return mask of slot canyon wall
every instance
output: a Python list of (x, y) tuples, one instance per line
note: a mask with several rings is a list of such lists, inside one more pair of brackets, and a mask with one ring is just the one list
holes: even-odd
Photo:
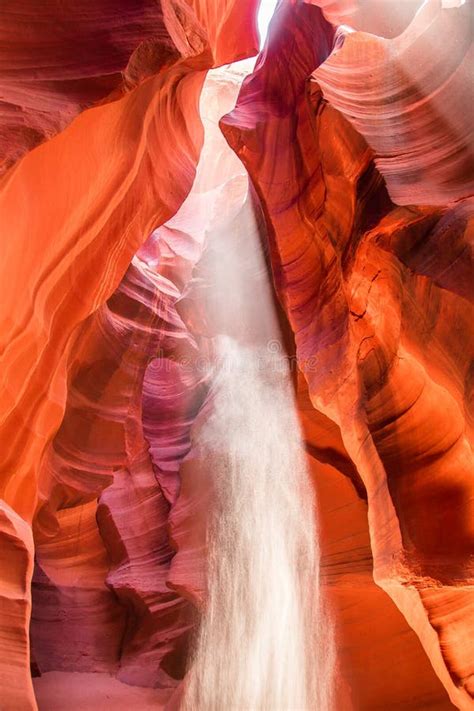
[[(70, 709), (182, 709), (194, 640), (207, 595), (206, 534), (213, 497), (200, 438), (213, 398), (213, 344), (248, 307), (232, 281), (216, 278), (216, 263), (228, 275), (237, 263), (248, 294), (257, 294), (270, 274), (282, 340), (266, 346), (283, 350), (289, 364), (318, 513), (321, 562), (319, 582), (331, 622), (335, 657), (328, 711), (474, 708), (474, 465), (472, 447), (474, 404), (473, 328), (474, 152), (472, 136), (472, 3), (451, 1), (279, 0), (256, 65), (235, 63), (258, 54), (257, 0), (46, 0), (41, 9), (31, 0), (6, 0), (0, 10), (0, 31), (4, 47), (0, 70), (1, 377), (0, 528), (0, 710), (14, 711)], [(245, 322), (246, 343), (265, 342), (267, 330), (258, 301)], [(256, 245), (264, 251), (264, 267), (255, 255)], [(316, 657), (314, 676), (324, 673)]]

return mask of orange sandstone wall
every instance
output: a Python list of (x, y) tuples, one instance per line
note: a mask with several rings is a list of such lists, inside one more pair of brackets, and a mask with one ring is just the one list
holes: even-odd
[[(139, 440), (130, 442), (129, 410), (138, 411), (144, 370), (153, 353), (141, 349), (120, 327), (130, 316), (126, 296), (116, 307), (119, 325), (107, 340), (107, 309), (103, 306), (124, 277), (134, 255), (153, 230), (174, 215), (191, 188), (202, 143), (202, 126), (197, 105), (207, 68), (255, 53), (257, 40), (252, 17), (256, 2), (239, 3), (246, 24), (233, 22), (237, 3), (227, 0), (216, 3), (165, 0), (161, 3), (65, 3), (47, 2), (43, 16), (34, 3), (9, 3), (1, 10), (2, 31), (11, 37), (2, 72), (1, 141), (5, 171), (0, 186), (0, 220), (5, 238), (1, 264), (1, 422), (0, 497), (7, 512), (5, 526), (14, 528), (2, 537), (2, 551), (23, 589), (15, 605), (22, 613), (8, 614), (12, 606), (8, 577), (2, 595), (8, 654), (2, 655), (3, 707), (11, 709), (36, 708), (29, 679), (28, 633), (32, 566), (31, 523), (37, 540), (36, 598), (33, 628), (38, 654), (35, 666), (58, 669), (65, 667), (109, 669), (116, 668), (124, 630), (124, 611), (117, 574), (106, 583), (110, 562), (96, 522), (97, 497), (129, 455), (145, 478), (151, 462), (141, 463)], [(52, 649), (47, 626), (59, 616), (59, 634), (68, 641), (63, 655)], [(152, 308), (135, 306), (144, 313), (143, 340), (150, 346), (149, 323), (158, 317)], [(160, 530), (161, 557), (171, 556)], [(214, 25), (214, 16), (227, 17), (226, 23)], [(145, 480), (138, 495), (147, 497)], [(120, 532), (118, 513), (112, 525)], [(149, 505), (163, 507), (159, 500)]]
[(244, 83), (235, 110), (222, 120), (223, 131), (247, 168), (262, 201), (268, 222), (275, 284), (295, 335), (297, 359), (306, 379), (313, 407), (339, 426), (344, 446), (366, 492), (374, 581), (389, 594), (416, 634), (453, 703), (464, 709), (473, 707), (473, 518), (472, 389), (472, 169), (468, 119), (462, 102), (472, 89), (466, 71), (472, 41), (466, 28), (471, 6), (442, 10), (439, 3), (428, 3), (401, 35), (392, 40), (339, 29), (333, 49), (331, 31), (317, 8), (282, 2), (273, 19), (267, 47), (251, 77)]
[[(473, 709), (473, 389), (472, 122), (466, 109), (470, 88), (469, 3), (451, 10), (432, 0), (415, 16), (418, 3), (374, 2), (279, 2), (265, 50), (235, 99), (242, 76), (225, 70), (207, 82), (200, 116), (199, 102), (207, 70), (256, 53), (255, 0), (199, 0), (46, 2), (41, 12), (28, 0), (6, 3), (0, 12), (0, 36), (9, 38), (0, 73), (0, 222), (4, 236), (0, 265), (1, 357), (0, 466), (0, 706), (11, 711), (37, 708), (30, 675), (48, 674), (99, 673), (133, 686), (165, 689), (176, 709), (198, 609), (205, 599), (205, 529), (209, 497), (199, 453), (199, 428), (210, 393), (208, 337), (226, 331), (227, 324), (205, 321), (213, 300), (208, 261), (226, 257), (213, 232), (216, 221), (224, 220), (236, 244), (254, 229), (266, 246), (295, 380), (298, 407), (321, 520), (322, 582), (334, 622), (338, 661), (334, 683), (336, 709)], [(205, 169), (195, 172), (203, 147), (203, 127), (236, 103), (221, 123), (223, 134), (242, 164), (217, 140), (205, 148)], [(245, 169), (254, 185), (246, 196)]]

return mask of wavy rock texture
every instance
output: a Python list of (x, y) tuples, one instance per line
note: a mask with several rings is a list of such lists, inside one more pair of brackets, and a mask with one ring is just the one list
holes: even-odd
[(9, 661), (1, 665), (0, 674), (0, 682), (2, 693), (2, 705), (6, 708), (16, 708), (31, 709), (35, 707), (34, 697), (29, 666), (30, 657), (29, 644), (29, 621), (31, 609), (31, 578), (33, 570), (34, 546), (31, 528), (22, 518), (3, 501), (0, 501), (0, 532), (2, 544), (0, 548), (0, 646), (2, 659)]
[(335, 26), (346, 25), (352, 28), (375, 34), (384, 37), (396, 37), (405, 29), (424, 0), (404, 0), (400, 3), (396, 0), (303, 0), (321, 8), (327, 20)]
[[(171, 305), (179, 292), (166, 275), (129, 263), (148, 235), (175, 213), (191, 188), (203, 138), (198, 102), (206, 71), (215, 64), (241, 58), (256, 50), (254, 23), (235, 23), (235, 2), (196, 3), (180, 2), (124, 7), (120, 30), (107, 43), (103, 33), (117, 7), (84, 3), (68, 13), (68, 7), (51, 3), (46, 9), (47, 21), (59, 20), (62, 29), (48, 42), (43, 23), (29, 21), (36, 8), (10, 9), (1, 16), (10, 29), (18, 21), (17, 43), (13, 42), (7, 64), (23, 70), (22, 77), (5, 78), (16, 86), (9, 102), (22, 104), (26, 118), (10, 134), (10, 108), (4, 123), (7, 144), (14, 151), (3, 155), (7, 166), (27, 148), (64, 127), (79, 109), (102, 98), (102, 104), (80, 114), (65, 130), (28, 153), (4, 175), (0, 188), (0, 215), (8, 243), (2, 257), (2, 441), (11, 445), (2, 449), (1, 496), (26, 521), (15, 536), (6, 533), (1, 539), (7, 561), (18, 560), (16, 576), (25, 583), (25, 601), (20, 615), (6, 614), (12, 631), (11, 655), (1, 657), (6, 677), (28, 666), (28, 620), (32, 554), (27, 522), (33, 520), (36, 548), (32, 633), (36, 670), (117, 671), (122, 654), (121, 676), (134, 683), (172, 685), (183, 656), (173, 650), (190, 625), (186, 605), (164, 585), (164, 571), (171, 556), (166, 529), (166, 500), (158, 487), (153, 488), (154, 473), (141, 428), (141, 394), (146, 368), (160, 344), (167, 310), (172, 329), (180, 330)], [(133, 511), (142, 500), (158, 518), (147, 542), (134, 541)], [(14, 698), (9, 708), (35, 708), (29, 681), (23, 698)], [(238, 4), (247, 21), (256, 3)], [(114, 482), (97, 513), (97, 496)], [(39, 129), (30, 143), (23, 140), (31, 125)], [(227, 23), (214, 25), (213, 16), (226, 17)], [(105, 547), (101, 528), (112, 533)], [(72, 84), (80, 96), (69, 102)], [(87, 62), (77, 54), (77, 46), (85, 51)], [(74, 64), (67, 61), (75, 43)], [(148, 638), (151, 623), (159, 631)], [(181, 280), (179, 263), (174, 279)], [(130, 593), (129, 576), (136, 580)], [(37, 65), (46, 67), (43, 77)]]
[(384, 708), (396, 710), (401, 708), (414, 709), (428, 708), (443, 710), (453, 708), (416, 635), (389, 597), (373, 581), (373, 560), (367, 515), (367, 496), (358, 474), (343, 445), (340, 431), (335, 423), (313, 408), (304, 377), (300, 374), (298, 380), (298, 400), (317, 496), (319, 519), (321, 524), (322, 584), (330, 605), (336, 629), (337, 657), (337, 689), (334, 700), (334, 707), (346, 709), (378, 709), (382, 698)]
[(179, 53), (166, 27), (163, 5), (150, 2), (135, 4), (122, 1), (119, 6), (106, 0), (102, 2), (58, 3), (53, 0), (44, 4), (40, 13), (35, 3), (6, 3), (2, 9), (1, 31), (7, 51), (3, 55), (0, 84), (2, 92), (0, 146), (5, 167), (40, 142), (61, 130), (82, 110), (102, 100), (123, 84), (123, 73), (129, 75), (138, 55), (148, 53), (158, 70), (167, 62), (171, 64), (179, 58)]
[[(471, 120), (465, 108), (470, 78), (469, 3), (452, 9), (430, 0), (415, 17), (420, 2), (318, 0), (304, 3), (280, 0), (266, 47), (238, 95), (245, 69), (206, 70), (256, 53), (255, 0), (181, 0), (60, 3), (48, 0), (40, 13), (34, 2), (7, 3), (0, 13), (0, 35), (7, 38), (0, 69), (0, 221), (7, 236), (0, 264), (1, 369), (0, 535), (0, 705), (8, 711), (36, 709), (30, 670), (40, 709), (107, 704), (106, 697), (119, 708), (179, 708), (192, 637), (206, 596), (206, 531), (213, 498), (198, 436), (212, 401), (213, 335), (230, 334), (246, 301), (227, 277), (237, 263), (252, 294), (266, 276), (249, 245), (261, 240), (272, 271), (284, 340), (292, 363), (297, 400), (321, 520), (322, 585), (332, 609), (338, 654), (333, 707), (343, 710), (474, 708), (472, 418), (473, 188)], [(246, 342), (266, 340), (258, 302), (246, 318)]]
[(474, 193), (474, 174), (473, 129), (466, 94), (472, 97), (473, 81), (472, 71), (473, 41), (470, 21), (472, 8), (468, 2), (459, 8), (439, 9), (439, 2), (430, 1), (425, 4), (405, 31), (395, 39), (389, 40), (359, 32), (340, 35), (340, 48), (313, 73), (326, 99), (346, 117), (365, 138), (376, 154), (375, 163), (384, 177), (391, 199), (399, 205), (422, 204), (444, 206)]
[[(70, 384), (68, 401), (62, 425), (52, 444), (51, 466), (44, 468), (40, 482), (46, 490), (45, 503), (37, 518), (37, 561), (42, 568), (44, 552), (50, 549), (56, 563), (57, 575), (49, 575), (49, 589), (34, 583), (33, 646), (38, 646), (37, 661), (41, 671), (57, 670), (78, 671), (77, 654), (81, 654), (83, 671), (117, 671), (120, 663), (119, 677), (151, 685), (147, 664), (152, 666), (153, 683), (157, 680), (159, 663), (165, 654), (151, 632), (157, 616), (164, 628), (161, 635), (166, 637), (166, 617), (162, 611), (169, 608), (168, 617), (179, 622), (181, 616), (179, 603), (157, 579), (171, 555), (165, 529), (167, 506), (158, 488), (141, 429), (141, 397), (145, 370), (160, 339), (158, 324), (163, 325), (169, 306), (157, 288), (158, 274), (150, 281), (140, 261), (135, 260), (116, 293), (88, 324), (80, 338), (84, 357), (76, 377)], [(52, 595), (71, 563), (63, 554), (64, 536), (61, 530), (55, 532), (52, 505), (59, 506), (58, 520), (65, 509), (82, 528), (67, 538), (73, 542), (76, 557), (89, 554), (91, 547), (83, 533), (85, 508), (89, 510), (98, 552), (96, 558), (88, 561), (89, 574), (70, 583), (74, 605), (64, 611), (55, 605), (55, 615), (47, 627), (44, 623), (45, 596)], [(96, 616), (89, 640), (75, 613), (76, 605), (89, 605), (90, 614)], [(89, 584), (94, 577), (102, 592), (89, 602)], [(62, 632), (65, 624), (70, 624), (70, 645), (64, 645)], [(145, 512), (149, 515), (150, 527), (140, 531), (140, 523)], [(140, 626), (147, 624), (149, 637), (140, 640)], [(97, 496), (107, 486), (107, 490), (97, 512)], [(50, 650), (40, 637), (45, 631), (49, 637)], [(106, 661), (106, 666), (97, 663), (97, 655)]]
[[(454, 155), (460, 114), (448, 125), (444, 150), (418, 162), (420, 182), (416, 190), (407, 179), (406, 142), (417, 139), (418, 118), (401, 143), (395, 145), (398, 110), (384, 130), (385, 141), (393, 141), (391, 164), (403, 169), (389, 174), (374, 135), (364, 130), (372, 117), (383, 120), (383, 103), (375, 111), (364, 102), (365, 85), (357, 111), (364, 107), (367, 120), (351, 116), (354, 126), (366, 134), (371, 148), (338, 111), (341, 104), (326, 79), (360, 35), (349, 35), (322, 65), (331, 50), (332, 31), (314, 8), (293, 7), (290, 3), (277, 10), (266, 53), (242, 88), (236, 108), (221, 124), (228, 140), (246, 166), (263, 203), (269, 224), (275, 282), (295, 335), (299, 363), (306, 378), (313, 406), (340, 427), (344, 446), (366, 490), (374, 576), (378, 585), (387, 591), (418, 636), (434, 668), (454, 704), (465, 709), (472, 707), (472, 553), (472, 451), (470, 441), (472, 414), (472, 341), (468, 324), (473, 317), (465, 279), (472, 257), (469, 220), (470, 201), (447, 207), (452, 200), (469, 194), (472, 187), (466, 165), (456, 162), (453, 171), (446, 170), (445, 151)], [(438, 10), (431, 3), (398, 40), (406, 45), (407, 54), (416, 53), (443, 21), (457, 25), (464, 10)], [(438, 96), (418, 102), (401, 84), (398, 91), (425, 127), (431, 126)], [(383, 41), (363, 35), (369, 49), (362, 72), (384, 58)], [(412, 201), (422, 195), (442, 207), (395, 207), (388, 196), (408, 201), (408, 184)], [(459, 57), (445, 67), (444, 86), (462, 100), (456, 80)], [(338, 79), (346, 97), (354, 96), (352, 83), (361, 73), (347, 65)], [(427, 703), (414, 676), (410, 696), (417, 708)], [(374, 76), (381, 97), (390, 74)], [(466, 52), (461, 21), (459, 45), (461, 57)], [(435, 706), (446, 708), (438, 689)], [(387, 177), (387, 189), (376, 165)], [(444, 169), (446, 186), (438, 179)]]
[[(180, 462), (190, 449), (190, 428), (207, 392), (206, 375), (198, 358), (202, 352), (175, 307), (192, 275), (194, 265), (201, 257), (210, 225), (232, 193), (221, 187), (222, 170), (232, 178), (231, 166), (241, 165), (217, 130), (218, 141), (205, 142), (193, 190), (175, 217), (153, 232), (136, 256), (117, 290), (100, 309), (86, 320), (77, 335), (68, 367), (69, 378), (67, 402), (61, 426), (45, 454), (39, 480), (40, 505), (35, 521), (37, 567), (33, 582), (32, 644), (39, 673), (82, 671), (114, 674), (120, 681), (146, 687), (173, 688), (184, 673), (189, 635), (196, 619), (190, 589), (190, 550), (173, 559), (170, 537), (174, 541), (171, 510), (178, 496)], [(218, 117), (233, 106), (241, 77), (238, 73), (233, 81), (223, 80), (218, 73), (210, 76), (204, 87), (203, 102), (210, 114), (203, 113), (204, 125), (212, 124), (215, 137)], [(227, 151), (217, 175), (208, 169), (222, 147)], [(192, 306), (185, 310), (190, 323), (200, 320)], [(179, 585), (179, 565), (184, 569), (185, 585)], [(44, 684), (38, 687), (42, 695), (48, 692)]]
[[(28, 482), (45, 441), (59, 424), (65, 385), (64, 361), (74, 328), (109, 297), (118, 284), (134, 254), (152, 230), (174, 214), (191, 188), (202, 139), (197, 103), (205, 70), (215, 62), (210, 49), (218, 55), (220, 35), (213, 27), (212, 43), (192, 59), (181, 58), (165, 71), (155, 74), (119, 99), (84, 112), (61, 134), (28, 154), (3, 180), (0, 201), (1, 222), (10, 238), (2, 262), (3, 284), (2, 305), (5, 327), (2, 333), (4, 393), (2, 432), (12, 443), (20, 469), (7, 457), (3, 462), (5, 499), (14, 502), (14, 491), (8, 491), (8, 480), (14, 468), (17, 481)], [(241, 35), (234, 28), (227, 38), (240, 57), (256, 45), (253, 33)], [(34, 508), (34, 487), (29, 497), (26, 482), (18, 508), (28, 517)], [(19, 283), (28, 283), (29, 299), (18, 300), (16, 293)], [(200, 24), (196, 17), (184, 25), (191, 37)], [(231, 13), (232, 3), (223, 1), (216, 12)], [(207, 5), (195, 1), (199, 16), (207, 12)], [(31, 430), (27, 438), (22, 422), (28, 421)], [(103, 155), (107, 156), (104, 170), (98, 170)], [(94, 271), (102, 273), (100, 283), (93, 278)], [(54, 176), (54, 180), (44, 180), (46, 174)], [(16, 280), (6, 277), (14, 272)]]
[(3, 4), (0, 20), (0, 37), (5, 48), (0, 73), (0, 168), (6, 169), (25, 152), (64, 129), (80, 111), (100, 102), (118, 98), (147, 77), (167, 69), (181, 59), (198, 55), (210, 47), (215, 65), (234, 61), (255, 52), (257, 46), (252, 27), (255, 2), (245, 2), (238, 5), (230, 0), (169, 0), (136, 2), (121, 0), (118, 4), (109, 0), (83, 0), (79, 3), (68, 1), (46, 0), (39, 13), (36, 3), (30, 1), (19, 4), (9, 0)]

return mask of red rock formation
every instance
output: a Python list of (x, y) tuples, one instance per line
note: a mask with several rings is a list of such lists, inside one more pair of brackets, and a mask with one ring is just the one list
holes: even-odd
[(298, 380), (298, 402), (316, 490), (321, 531), (320, 535), (322, 559), (322, 583), (331, 607), (337, 635), (337, 691), (334, 703), (337, 708), (378, 709), (382, 698), (384, 708), (395, 710), (401, 708), (414, 709), (432, 708), (444, 711), (452, 707), (416, 635), (388, 596), (373, 581), (373, 562), (367, 516), (366, 494), (357, 471), (345, 451), (340, 432), (335, 423), (314, 409), (308, 395), (306, 383), (301, 373)]
[(30, 1), (19, 3), (9, 0), (3, 5), (0, 17), (0, 35), (4, 48), (0, 78), (0, 168), (6, 168), (27, 151), (65, 128), (77, 114), (94, 104), (119, 96), (147, 77), (167, 69), (181, 59), (196, 56), (211, 48), (215, 66), (245, 57), (257, 51), (255, 33), (252, 29), (255, 3), (246, 1), (238, 5), (231, 0), (163, 0), (159, 3), (148, 0), (138, 3), (122, 0), (118, 4), (107, 0), (83, 0), (79, 3), (68, 1), (46, 0), (39, 13), (36, 3)]
[[(60, 399), (65, 377), (51, 380), (74, 328), (114, 291), (134, 253), (152, 229), (173, 215), (191, 187), (202, 137), (196, 102), (205, 76), (201, 70), (211, 66), (215, 60), (209, 50), (219, 54), (220, 33), (213, 30), (212, 45), (192, 59), (181, 59), (168, 69), (152, 76), (121, 98), (83, 113), (60, 135), (27, 155), (3, 180), (0, 207), (4, 229), (11, 236), (2, 266), (4, 274), (15, 273), (16, 280), (4, 279), (3, 305), (5, 325), (1, 341), (9, 346), (3, 373), (10, 394), (5, 404), (5, 437), (23, 435), (22, 421), (29, 421), (31, 429), (36, 429), (36, 440), (29, 445), (15, 441), (16, 458), (24, 458), (20, 478), (28, 478), (31, 465), (60, 416), (60, 408), (48, 399), (39, 409), (35, 402), (50, 389), (52, 399)], [(238, 48), (239, 57), (255, 47), (254, 33), (243, 34), (233, 29), (227, 40)], [(27, 300), (16, 300), (16, 289), (19, 283), (28, 283), (32, 295), (41, 294), (33, 315)], [(23, 490), (19, 506), (26, 515), (30, 515), (35, 498)], [(27, 398), (28, 386), (35, 388), (35, 377), (41, 380), (42, 390)], [(218, 12), (231, 13), (233, 3), (222, 2)], [(207, 13), (207, 5), (195, 1), (198, 15)], [(117, 234), (121, 235), (117, 258), (110, 246), (115, 243)], [(92, 266), (102, 274), (100, 286), (93, 277)], [(49, 307), (53, 287), (57, 296), (54, 310)], [(38, 426), (33, 428), (31, 410), (35, 406)], [(96, 170), (105, 154), (105, 172)], [(185, 23), (185, 28), (191, 35), (196, 27)], [(13, 463), (7, 461), (4, 465), (8, 473)], [(81, 147), (85, 141), (89, 147), (85, 153)], [(46, 181), (44, 175), (54, 176), (54, 180)], [(14, 373), (10, 372), (9, 363), (15, 364)], [(17, 220), (18, 210), (22, 211), (22, 220)]]
[[(33, 582), (34, 599), (32, 637), (39, 672), (59, 671), (114, 672), (120, 680), (143, 686), (171, 687), (183, 676), (188, 636), (194, 611), (170, 579), (171, 551), (167, 526), (169, 507), (176, 501), (179, 462), (189, 449), (189, 427), (206, 391), (202, 372), (191, 367), (197, 356), (196, 344), (176, 312), (176, 302), (202, 250), (206, 219), (200, 231), (187, 235), (182, 231), (187, 219), (195, 219), (212, 194), (212, 176), (200, 172), (195, 185), (205, 192), (192, 195), (178, 215), (152, 234), (138, 253), (113, 297), (81, 328), (68, 370), (71, 374), (65, 414), (39, 479), (42, 505), (36, 519), (37, 573)], [(64, 532), (59, 525), (65, 510), (77, 526), (85, 526), (84, 509), (90, 513), (95, 545), (78, 529), (65, 538), (74, 547), (74, 558), (65, 550)], [(73, 565), (88, 570), (88, 575), (71, 577), (66, 569)], [(78, 609), (91, 616), (91, 635), (80, 621)], [(238, 87), (223, 84), (221, 91), (232, 99)], [(104, 488), (98, 508), (95, 500)], [(212, 96), (213, 82), (205, 91)], [(62, 595), (65, 584), (70, 594)], [(215, 158), (212, 144), (208, 151)], [(231, 153), (231, 162), (239, 163)]]
[[(286, 4), (276, 16), (267, 51), (243, 87), (236, 108), (222, 123), (226, 136), (246, 166), (262, 200), (269, 225), (275, 282), (295, 335), (299, 362), (308, 382), (312, 404), (340, 427), (344, 445), (367, 491), (369, 525), (375, 582), (388, 592), (418, 636), (434, 668), (456, 706), (469, 709), (472, 704), (472, 650), (470, 629), (472, 596), (472, 452), (469, 444), (472, 340), (468, 334), (472, 308), (464, 298), (472, 251), (466, 226), (469, 203), (453, 208), (397, 208), (391, 204), (381, 176), (374, 167), (374, 153), (334, 107), (323, 100), (319, 86), (308, 77), (321, 78), (326, 98), (340, 106), (326, 79), (346, 53), (346, 44), (317, 69), (329, 50), (331, 32), (315, 11)], [(392, 178), (384, 166), (381, 144), (374, 138), (375, 161), (386, 174), (392, 197), (402, 196), (402, 203), (423, 196), (443, 205), (472, 191), (466, 163), (452, 162), (454, 173), (446, 169), (445, 154), (435, 152), (419, 164), (420, 186), (409, 193), (410, 177), (403, 155), (407, 141), (417, 140), (418, 119), (397, 146), (392, 146), (391, 164), (402, 169)], [(418, 17), (402, 37), (408, 54), (420, 52), (428, 33), (443, 22), (435, 12), (423, 27), (425, 15)], [(342, 91), (362, 108), (364, 85), (356, 100), (351, 83), (358, 70), (346, 67), (338, 79)], [(422, 124), (428, 126), (434, 107), (429, 94), (423, 103), (414, 105)], [(453, 121), (446, 129), (445, 150), (453, 156), (458, 135)], [(446, 67), (445, 86), (451, 86), (460, 102), (459, 88), (453, 83), (459, 59)], [(372, 52), (366, 55), (363, 70), (380, 59), (375, 50), (382, 42), (366, 36)], [(456, 261), (438, 245), (448, 226)], [(443, 11), (448, 22), (458, 23), (460, 10)], [(385, 125), (384, 140), (391, 141), (396, 133)], [(358, 41), (358, 34), (346, 38), (347, 50)], [(383, 108), (373, 111), (374, 121), (383, 120)], [(355, 126), (364, 132), (364, 119), (360, 123), (350, 114)], [(436, 238), (437, 249), (425, 255)], [(444, 169), (445, 185), (438, 178)], [(460, 634), (461, 618), (466, 633)]]
[[(175, 305), (202, 251), (216, 177), (200, 167), (192, 195), (175, 218), (154, 232), (136, 256), (117, 290), (104, 306), (86, 321), (77, 336), (68, 368), (70, 376), (66, 409), (60, 428), (46, 456), (39, 483), (41, 505), (36, 520), (37, 571), (33, 583), (32, 643), (39, 671), (91, 671), (115, 673), (120, 680), (145, 686), (173, 686), (184, 673), (188, 632), (193, 618), (192, 607), (181, 595), (169, 572), (172, 555), (167, 527), (168, 511), (177, 496), (179, 463), (190, 447), (189, 428), (206, 390), (203, 372), (191, 368), (198, 355), (194, 341), (177, 313)], [(221, 92), (230, 109), (239, 84), (220, 83), (217, 76), (204, 91), (219, 112)], [(187, 235), (182, 230), (200, 214), (203, 219), (202, 228)], [(61, 526), (65, 511), (76, 529), (65, 533)], [(80, 622), (80, 613), (91, 617), (90, 633)], [(241, 165), (220, 137), (231, 163)], [(85, 531), (87, 510), (94, 547)], [(218, 146), (210, 145), (205, 149), (213, 161)], [(85, 574), (69, 575), (71, 565)], [(104, 488), (98, 509), (95, 500)], [(215, 117), (203, 118), (216, 125)], [(143, 518), (150, 522), (145, 528)]]
[(0, 669), (0, 685), (2, 693), (2, 705), (6, 708), (34, 708), (34, 698), (29, 665), (30, 658), (28, 629), (31, 609), (31, 577), (33, 568), (34, 548), (31, 527), (3, 501), (0, 504), (0, 533), (1, 537), (0, 556), (0, 594), (1, 598), (0, 643), (1, 658), (5, 660)]
[(40, 12), (34, 3), (7, 2), (2, 8), (1, 31), (6, 49), (3, 55), (1, 78), (2, 97), (0, 142), (3, 160), (7, 166), (38, 143), (63, 129), (82, 110), (102, 100), (123, 83), (122, 72), (129, 75), (137, 56), (147, 54), (158, 69), (179, 59), (179, 52), (168, 32), (162, 4), (147, 2), (141, 4), (100, 2), (60, 3), (51, 0), (44, 3)]
[(338, 50), (313, 73), (326, 99), (349, 119), (376, 152), (375, 163), (384, 177), (392, 200), (398, 205), (421, 204), (444, 206), (474, 193), (474, 161), (472, 127), (469, 110), (465, 107), (466, 94), (472, 87), (473, 40), (469, 22), (471, 10), (469, 3), (458, 8), (440, 9), (438, 2), (427, 2), (405, 31), (392, 41), (359, 32), (340, 35)]
[(396, 0), (303, 0), (311, 4), (319, 6), (322, 10), (327, 20), (336, 26), (343, 24), (359, 30), (372, 33), (384, 37), (394, 37), (400, 34), (407, 26), (424, 0), (405, 0), (401, 3)]
[[(237, 59), (256, 50), (254, 24), (235, 23), (235, 3), (224, 0), (218, 3), (181, 2), (130, 8), (110, 46), (88, 54), (86, 62), (66, 63), (74, 37), (80, 36), (84, 47), (100, 45), (100, 36), (109, 21), (111, 8), (87, 4), (77, 6), (48, 45), (42, 23), (33, 23), (28, 32), (18, 26), (8, 63), (23, 70), (13, 83), (7, 69), (6, 83), (12, 90), (3, 123), (7, 166), (27, 148), (62, 128), (84, 106), (108, 96), (102, 104), (80, 114), (64, 131), (29, 153), (4, 175), (0, 188), (0, 212), (3, 229), (9, 237), (1, 263), (2, 305), (2, 442), (10, 445), (2, 449), (0, 496), (27, 521), (31, 521), (39, 502), (39, 514), (35, 522), (38, 560), (34, 634), (44, 666), (56, 669), (75, 668), (116, 668), (124, 613), (104, 579), (110, 564), (95, 522), (95, 498), (111, 481), (115, 468), (126, 465), (138, 449), (127, 452), (125, 423), (130, 409), (139, 413), (140, 381), (152, 353), (142, 353), (141, 373), (134, 359), (134, 343), (118, 343), (102, 332), (105, 312), (90, 316), (114, 293), (134, 254), (152, 230), (174, 215), (192, 185), (203, 136), (197, 105), (206, 70), (219, 62)], [(17, 538), (6, 533), (2, 540), (7, 562), (18, 559), (18, 580), (24, 580), (26, 598), (22, 615), (10, 618), (10, 654), (2, 659), (8, 675), (14, 657), (24, 674), (28, 663), (28, 601), (32, 559), (28, 539), (22, 545), (31, 555), (19, 559)], [(29, 681), (12, 701), (11, 708), (35, 708)], [(19, 16), (2, 15), (9, 27), (24, 22), (37, 9), (27, 5)], [(49, 56), (50, 70), (40, 77), (38, 51)], [(68, 8), (51, 3), (47, 19), (62, 17)], [(16, 103), (26, 110), (19, 122), (10, 119)], [(217, 14), (229, 19), (222, 26), (204, 25)], [(41, 621), (48, 620), (55, 632), (43, 646), (46, 629)], [(79, 625), (82, 616), (93, 612), (90, 626)], [(255, 2), (245, 3), (244, 19), (253, 11)], [(99, 35), (84, 37), (93, 22)], [(62, 421), (61, 431), (52, 446), (47, 447)], [(9, 585), (2, 589), (8, 612)], [(121, 296), (123, 318), (129, 318)], [(63, 419), (67, 391), (69, 408)], [(36, 484), (41, 466), (39, 496)], [(70, 643), (59, 649), (65, 637)]]
[[(320, 0), (279, 2), (266, 49), (221, 128), (242, 164), (215, 131), (202, 132), (234, 105), (241, 74), (215, 72), (204, 85), (206, 70), (255, 53), (254, 0), (181, 0), (59, 3), (49, 0), (40, 14), (32, 2), (8, 3), (0, 14), (0, 34), (9, 38), (1, 69), (0, 138), (0, 220), (7, 238), (0, 264), (2, 389), (0, 477), (0, 684), (3, 710), (36, 709), (30, 673), (43, 674), (36, 687), (40, 708), (54, 708), (67, 695), (84, 705), (84, 685), (140, 708), (155, 704), (178, 707), (191, 634), (206, 596), (206, 531), (211, 493), (198, 435), (212, 397), (208, 367), (211, 335), (228, 332), (243, 305), (232, 282), (216, 280), (215, 265), (241, 260), (250, 291), (262, 276), (248, 247), (250, 233), (267, 243), (275, 287), (282, 306), (281, 323), (294, 368), (298, 406), (321, 519), (322, 584), (332, 608), (338, 652), (335, 709), (473, 708), (472, 399), (472, 151), (469, 141), (470, 117), (465, 109), (471, 42), (467, 17), (471, 5), (443, 10), (431, 0), (413, 20), (419, 3)], [(246, 341), (266, 338), (258, 302), (247, 318)], [(348, 23), (357, 31), (337, 30), (327, 21)], [(151, 690), (126, 692), (120, 682)]]

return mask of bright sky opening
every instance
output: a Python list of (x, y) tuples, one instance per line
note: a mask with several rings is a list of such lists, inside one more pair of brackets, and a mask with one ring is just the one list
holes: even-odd
[(263, 46), (267, 35), (269, 22), (274, 13), (278, 0), (261, 0), (261, 1), (258, 13), (258, 26), (260, 37), (260, 50)]

